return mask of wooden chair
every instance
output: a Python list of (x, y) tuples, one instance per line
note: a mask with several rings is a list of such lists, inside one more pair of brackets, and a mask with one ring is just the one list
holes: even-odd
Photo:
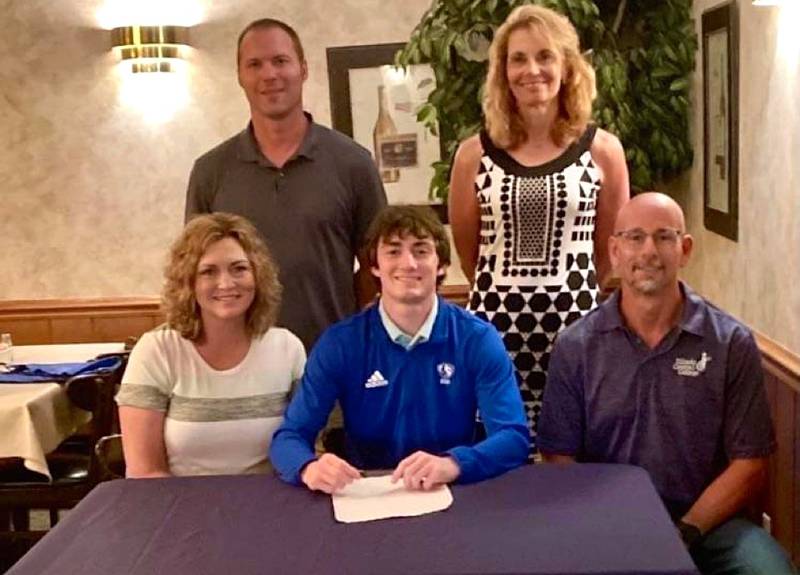
[(321, 441), (324, 452), (331, 453), (341, 458), (346, 458), (346, 450), (345, 446), (346, 442), (346, 435), (343, 427), (333, 427), (323, 431), (321, 437)]
[(88, 449), (82, 448), (83, 440), (70, 438), (46, 458), (53, 482), (48, 482), (46, 477), (28, 470), (21, 466), (0, 473), (0, 511), (11, 515), (15, 532), (29, 531), (28, 515), (31, 509), (49, 509), (51, 526), (58, 522), (58, 510), (72, 508), (103, 478), (93, 446), (104, 436), (112, 432), (115, 408), (113, 398), (124, 367), (124, 361), (119, 367), (101, 374), (77, 375), (66, 382), (66, 394), (72, 403), (92, 413), (91, 425), (86, 430), (86, 441), (91, 442)]
[[(88, 457), (93, 453), (98, 437), (119, 432), (119, 426), (118, 411), (112, 402), (112, 416), (110, 428), (105, 420), (97, 422), (102, 429), (93, 430), (96, 421), (94, 417), (87, 425), (74, 434), (64, 440), (58, 447), (56, 453), (80, 453)], [(131, 351), (126, 347), (125, 351), (102, 354), (93, 359), (98, 360), (113, 357), (120, 360), (120, 365), (114, 370), (113, 385), (113, 394), (115, 395), (119, 388), (127, 363)]]
[(95, 446), (96, 457), (104, 479), (117, 479), (125, 477), (126, 469), (121, 434), (113, 434), (115, 435), (105, 436), (100, 439)]

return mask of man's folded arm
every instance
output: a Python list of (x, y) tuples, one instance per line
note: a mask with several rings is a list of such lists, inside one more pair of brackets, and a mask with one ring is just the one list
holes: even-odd
[(761, 490), (766, 478), (768, 459), (764, 458), (735, 459), (731, 461), (728, 467), (707, 487), (685, 515), (680, 519), (684, 522), (697, 527), (701, 533), (705, 533), (729, 519), (746, 507)]

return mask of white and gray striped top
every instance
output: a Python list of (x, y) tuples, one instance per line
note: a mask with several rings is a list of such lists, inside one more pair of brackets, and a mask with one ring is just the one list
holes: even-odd
[(241, 363), (228, 370), (215, 370), (207, 364), (190, 341), (183, 338), (174, 330), (164, 327), (146, 333), (140, 338), (131, 354), (116, 401), (120, 405), (165, 411), (164, 437), (170, 471), (176, 475), (236, 474), (266, 472), (269, 468), (267, 456), (272, 435), (281, 422), (293, 385), (302, 375), (306, 357), (303, 345), (295, 335), (283, 328), (271, 328), (262, 338), (253, 340), (249, 352)]

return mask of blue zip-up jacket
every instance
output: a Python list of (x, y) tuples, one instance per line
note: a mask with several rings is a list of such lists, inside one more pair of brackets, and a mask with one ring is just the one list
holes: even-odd
[[(337, 399), (342, 407), (346, 437), (346, 460), (359, 469), (394, 469), (402, 459), (418, 450), (453, 457), (460, 467), (459, 483), (470, 483), (498, 475), (525, 463), (529, 452), (529, 437), (524, 409), (516, 382), (513, 367), (499, 335), (491, 325), (440, 298), (437, 316), (429, 339), (408, 350), (391, 340), (384, 327), (376, 305), (329, 328), (312, 350), (301, 385), (286, 411), (284, 420), (272, 439), (270, 459), (282, 479), (293, 484), (301, 484), (300, 474), (304, 466), (315, 459), (314, 443)], [(475, 443), (475, 419), (478, 411), (488, 436)]]

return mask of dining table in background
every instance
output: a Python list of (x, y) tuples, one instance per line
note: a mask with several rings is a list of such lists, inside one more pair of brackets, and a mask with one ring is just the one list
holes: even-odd
[[(90, 414), (74, 406), (68, 399), (62, 384), (57, 382), (39, 382), (35, 383), (0, 383), (0, 460), (7, 458), (21, 458), (26, 468), (50, 478), (45, 456), (90, 419)], [(124, 343), (99, 343), (95, 344), (69, 344), (14, 346), (13, 364), (85, 362), (103, 354), (124, 351)]]
[(273, 475), (185, 477), (117, 480), (100, 484), (6, 574), (11, 575), (104, 575), (108, 573), (194, 575), (233, 573), (238, 575), (273, 574), (437, 574), (441, 575), (482, 574), (554, 575), (559, 574), (635, 574), (688, 575), (697, 573), (646, 472), (633, 466), (594, 464), (530, 465), (481, 483), (451, 486), (454, 502), (447, 510), (422, 516), (342, 525), (334, 520), (330, 496), (283, 483)]

